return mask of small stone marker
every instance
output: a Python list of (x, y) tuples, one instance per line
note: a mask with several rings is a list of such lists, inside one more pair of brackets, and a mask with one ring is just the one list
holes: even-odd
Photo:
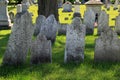
[(108, 13), (107, 15), (105, 11), (101, 11), (100, 15), (98, 19), (98, 33), (96, 34), (100, 35), (101, 33), (102, 32), (103, 32), (105, 28), (109, 26), (108, 23), (109, 25), (109, 18)]
[(26, 13), (19, 13), (16, 15), (12, 30), (12, 32), (9, 38), (8, 45), (6, 49), (5, 54), (3, 60), (3, 64), (8, 65), (19, 65), (25, 63), (28, 51), (30, 47), (33, 33), (34, 29), (33, 25), (32, 24), (32, 20), (31, 16), (29, 12), (24, 12)]
[(89, 35), (93, 35), (94, 31), (94, 27), (95, 19), (95, 15), (93, 11), (91, 10), (93, 9), (87, 9), (84, 15), (84, 21), (83, 21), (86, 27), (86, 34)]
[(51, 41), (47, 40), (47, 39), (44, 35), (40, 34), (38, 35), (36, 40), (32, 42), (31, 51), (31, 62), (32, 64), (36, 64), (48, 62), (52, 62), (52, 52)]
[(109, 62), (114, 61), (120, 61), (120, 40), (117, 35), (111, 28), (107, 27), (105, 29), (101, 34), (102, 35), (98, 37), (95, 41), (95, 51), (94, 60), (99, 62), (100, 61), (111, 61)]
[(86, 29), (85, 25), (82, 24), (82, 22), (79, 17), (75, 17), (73, 20), (72, 24), (67, 27), (67, 31), (66, 44), (65, 53), (64, 57), (64, 61), (65, 63), (70, 62), (72, 61), (76, 63), (83, 62), (84, 60), (84, 54), (85, 40)]
[(63, 5), (63, 11), (61, 12), (72, 12), (72, 3), (68, 1), (66, 1)]

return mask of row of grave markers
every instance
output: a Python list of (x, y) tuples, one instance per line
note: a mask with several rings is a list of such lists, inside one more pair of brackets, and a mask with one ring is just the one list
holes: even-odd
[[(9, 38), (8, 45), (5, 52), (3, 60), (3, 64), (8, 65), (19, 65), (26, 62), (25, 61), (29, 50), (30, 48), (31, 56), (31, 63), (34, 64), (42, 63), (47, 62), (52, 62), (52, 49), (51, 45), (55, 42), (56, 36), (58, 29), (59, 24), (57, 22), (54, 17), (54, 15), (50, 15), (47, 19), (43, 16), (39, 15), (36, 21), (35, 27), (34, 25), (33, 27), (32, 21), (31, 14), (27, 11), (24, 12), (18, 13), (15, 18), (15, 19), (11, 34)], [(84, 53), (85, 43), (85, 39), (87, 28), (87, 27), (82, 21), (79, 17), (75, 17), (71, 25), (65, 25), (67, 26), (66, 39), (66, 45), (65, 49), (64, 62), (67, 63), (72, 61), (76, 63), (83, 62), (84, 60)], [(105, 22), (100, 26), (102, 26), (102, 30), (99, 37), (95, 40), (95, 51), (94, 60), (97, 61), (120, 61), (120, 40), (117, 35), (117, 33), (107, 26), (105, 21), (107, 21), (107, 16), (105, 12), (101, 12), (101, 15), (104, 15), (104, 17), (102, 17), (103, 22)], [(37, 36), (35, 40), (32, 40), (33, 33)]]

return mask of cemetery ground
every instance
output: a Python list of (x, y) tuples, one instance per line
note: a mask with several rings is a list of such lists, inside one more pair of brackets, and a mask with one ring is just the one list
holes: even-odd
[[(94, 42), (97, 37), (97, 28), (95, 28), (94, 31), (94, 35), (87, 35), (85, 38), (85, 57), (84, 62), (80, 64), (70, 63), (64, 64), (64, 52), (65, 48), (66, 36), (65, 35), (57, 36), (56, 42), (55, 43), (52, 47), (52, 63), (47, 63), (36, 65), (31, 65), (30, 62), (30, 53), (28, 54), (26, 63), (24, 65), (15, 67), (13, 66), (0, 66), (0, 80), (119, 80), (120, 78), (120, 63), (118, 62), (103, 62), (95, 63), (94, 60)], [(12, 30), (0, 30), (0, 64), (2, 64), (2, 60), (7, 44), (11, 31)], [(36, 6), (33, 6), (30, 8), (30, 12), (34, 12), (33, 17), (33, 23), (35, 23), (35, 20), (37, 16), (37, 13)], [(113, 13), (113, 7), (111, 7), (109, 12), (107, 13), (113, 14), (115, 14), (109, 18), (111, 19), (118, 15), (117, 11), (114, 11)], [(70, 18), (72, 17), (69, 15), (74, 13), (61, 13), (61, 9), (59, 12), (61, 14), (65, 14), (70, 16), (70, 17), (67, 18)], [(109, 23), (110, 27), (114, 25), (114, 21), (110, 20)], [(60, 23), (65, 22), (62, 18), (64, 17), (63, 15), (60, 21), (62, 22)], [(11, 9), (14, 13), (16, 12), (15, 9)], [(84, 12), (85, 9), (83, 5), (84, 10), (81, 11)], [(70, 19), (69, 20), (68, 24), (69, 22), (70, 24)], [(83, 15), (83, 13), (81, 14)]]

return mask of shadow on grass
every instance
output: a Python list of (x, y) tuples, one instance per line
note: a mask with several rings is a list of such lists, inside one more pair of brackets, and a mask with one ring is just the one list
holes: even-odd
[(1, 59), (3, 55), (7, 46), (7, 44), (10, 34), (6, 34), (8, 35), (0, 35), (2, 38), (1, 40), (0, 38), (0, 57)]

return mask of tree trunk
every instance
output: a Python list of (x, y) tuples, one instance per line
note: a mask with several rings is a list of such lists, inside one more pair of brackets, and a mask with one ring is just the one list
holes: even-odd
[(38, 15), (43, 15), (47, 17), (52, 14), (54, 14), (55, 17), (58, 22), (58, 11), (57, 0), (38, 0)]

